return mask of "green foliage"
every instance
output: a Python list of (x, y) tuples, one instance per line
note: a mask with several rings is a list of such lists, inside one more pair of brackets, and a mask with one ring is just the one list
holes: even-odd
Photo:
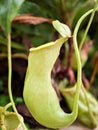
[(59, 0), (52, 0), (46, 1), (48, 0), (43, 0), (43, 2), (42, 2), (39, 0), (35, 1), (33, 0), (33, 2), (40, 6), (41, 9), (46, 15), (47, 16), (51, 18), (60, 20), (61, 19), (60, 12), (60, 4)]
[(2, 27), (5, 33), (8, 34), (11, 32), (11, 23), (13, 19), (17, 14), (17, 12), (19, 9), (24, 0), (0, 0), (0, 24)]
[(0, 94), (0, 106), (4, 106), (9, 103), (9, 97), (8, 96), (4, 94)]
[(41, 8), (41, 6), (33, 2), (25, 1), (24, 2), (21, 7), (18, 13), (21, 14), (30, 14), (40, 16), (46, 16), (46, 12), (44, 12)]
[[(97, 109), (98, 107), (98, 103), (94, 96), (89, 92), (88, 92), (85, 88), (83, 92), (83, 89), (81, 89), (79, 98), (79, 102), (78, 105), (79, 103), (78, 114), (78, 118), (79, 120), (90, 128), (95, 128), (98, 124), (98, 113)], [(72, 87), (60, 89), (61, 92), (63, 96), (67, 102), (70, 109), (71, 111), (73, 107), (73, 105), (72, 105), (74, 101), (73, 102), (73, 98), (75, 93), (76, 86), (74, 86)], [(86, 93), (87, 99), (85, 96)], [(90, 106), (91, 112), (89, 109)], [(85, 90), (85, 95), (84, 93)]]

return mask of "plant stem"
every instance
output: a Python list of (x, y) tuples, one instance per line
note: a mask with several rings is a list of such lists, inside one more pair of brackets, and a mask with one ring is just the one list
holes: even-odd
[[(87, 34), (89, 28), (91, 24), (91, 22), (93, 19), (93, 17), (95, 12), (97, 9), (95, 6), (94, 9), (90, 10), (83, 15), (79, 20), (75, 28), (73, 35), (74, 48), (77, 61), (77, 87), (78, 85), (76, 92), (77, 93), (75, 97), (76, 100), (79, 96), (80, 87), (82, 87), (82, 77), (81, 79), (82, 75), (82, 70), (81, 61), (80, 57), (79, 50), (80, 49), (81, 49), (83, 43)], [(80, 47), (79, 49), (78, 50), (77, 38), (77, 34), (80, 26), (82, 22), (91, 12), (93, 15), (92, 14), (91, 18), (89, 22), (89, 25), (88, 25), (86, 30), (84, 36), (80, 45)], [(90, 111), (90, 116), (93, 117), (92, 112), (90, 108), (91, 107), (88, 107), (89, 113)], [(77, 108), (75, 105), (77, 104), (75, 103), (73, 107), (73, 109)], [(86, 101), (88, 101), (87, 96), (86, 97)]]
[[(78, 32), (77, 26), (76, 27), (73, 34), (73, 43), (75, 44), (73, 44), (75, 52), (77, 64), (77, 81), (76, 88), (77, 86), (76, 91), (75, 100), (73, 100), (77, 102), (74, 102), (73, 111), (75, 110), (77, 113), (78, 109), (78, 106), (77, 99), (79, 99), (80, 88), (82, 83), (82, 79), (81, 78), (82, 74), (81, 70), (82, 72), (82, 68), (80, 56), (78, 48), (77, 39), (77, 30)], [(78, 25), (80, 23), (76, 24)], [(74, 113), (74, 115), (75, 115), (75, 114)]]
[(12, 106), (12, 103), (9, 103), (4, 107), (5, 111), (10, 107)]
[[(80, 56), (77, 42), (77, 34), (80, 26), (82, 22), (94, 9), (90, 10), (83, 15), (79, 20), (75, 28), (73, 35), (74, 48), (77, 62), (77, 86), (75, 100), (77, 102), (74, 103), (73, 110), (74, 111), (75, 110), (76, 112), (79, 111), (75, 109), (77, 109), (79, 108), (75, 105), (78, 105), (76, 98), (77, 100), (79, 98), (79, 94), (80, 88), (82, 84), (82, 77), (81, 79), (82, 75), (82, 69)], [(95, 10), (97, 10), (96, 8)]]
[(89, 29), (93, 20), (96, 10), (96, 5), (97, 5), (96, 3), (93, 10), (89, 21), (85, 31), (84, 34), (84, 35), (80, 43), (79, 47), (79, 51), (80, 51), (84, 43), (86, 37)]
[(9, 96), (13, 109), (17, 116), (24, 130), (27, 130), (25, 125), (22, 121), (15, 106), (12, 94), (11, 82), (12, 80), (12, 66), (11, 53), (11, 35), (9, 34), (7, 35), (8, 45), (8, 88)]

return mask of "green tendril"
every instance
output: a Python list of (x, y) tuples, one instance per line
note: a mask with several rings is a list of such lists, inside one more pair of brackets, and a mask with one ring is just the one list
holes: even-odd
[(12, 106), (12, 103), (9, 103), (4, 107), (5, 111), (10, 107)]
[(97, 8), (97, 4), (95, 4), (94, 8), (91, 15), (90, 19), (87, 26), (83, 36), (79, 46), (79, 51), (80, 51), (83, 45), (88, 32), (92, 22)]
[[(11, 103), (12, 107), (18, 118), (24, 130), (27, 130), (25, 125), (22, 121), (15, 106), (15, 105), (12, 94), (11, 82), (12, 80), (12, 66), (11, 53), (11, 35), (9, 34), (7, 35), (8, 45), (8, 88), (9, 96)], [(7, 108), (9, 107), (8, 105)]]
[[(87, 12), (82, 16), (81, 17), (78, 21), (74, 31), (73, 36), (74, 48), (77, 61), (77, 86), (79, 86), (76, 92), (77, 93), (75, 97), (76, 100), (79, 95), (80, 88), (82, 84), (82, 68), (80, 56), (78, 47), (77, 38), (77, 34), (80, 26), (83, 20), (91, 13), (96, 11), (97, 9), (98, 8), (93, 8), (95, 9), (92, 9)], [(87, 27), (86, 31), (85, 36), (84, 36), (82, 41), (84, 41), (84, 39), (86, 36), (86, 34), (88, 30), (90, 26), (90, 22), (89, 24), (89, 27)], [(76, 106), (75, 107), (76, 104), (76, 102), (75, 104), (73, 107), (73, 110)], [(91, 20), (90, 21), (91, 23)]]
[[(96, 122), (93, 116), (91, 109), (89, 105), (87, 96), (83, 86), (81, 83), (82, 83), (82, 77), (81, 79), (82, 75), (82, 68), (80, 59), (79, 52), (81, 49), (87, 35), (89, 29), (91, 25), (92, 21), (94, 17), (95, 12), (98, 10), (97, 5), (96, 6), (95, 4), (94, 9), (92, 9), (85, 13), (79, 20), (75, 28), (73, 35), (73, 39), (74, 45), (75, 53), (77, 60), (77, 74), (78, 72), (77, 77), (77, 85), (81, 86), (85, 96), (86, 102), (88, 107), (88, 111), (89, 111), (91, 118), (92, 116), (93, 122)], [(78, 52), (77, 39), (77, 34), (80, 26), (83, 21), (90, 13), (92, 13), (89, 21), (87, 26), (83, 37), (80, 43), (79, 50)], [(79, 92), (79, 90), (77, 95), (78, 97)]]

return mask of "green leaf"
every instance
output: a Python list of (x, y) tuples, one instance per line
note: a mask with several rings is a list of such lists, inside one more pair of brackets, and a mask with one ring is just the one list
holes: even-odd
[[(61, 10), (60, 5), (60, 4), (59, 0), (43, 0), (43, 2), (42, 2), (39, 0), (33, 0), (33, 1), (36, 5), (40, 6), (41, 12), (43, 12), (46, 16), (47, 17), (54, 19), (55, 19), (61, 20), (62, 18), (61, 17), (60, 8)], [(38, 14), (41, 15), (41, 13)], [(36, 11), (37, 13), (37, 10)]]
[(8, 34), (11, 32), (11, 23), (13, 19), (17, 14), (18, 11), (24, 0), (0, 0), (0, 24), (2, 27), (5, 33)]
[(19, 14), (31, 14), (37, 16), (41, 16), (46, 17), (46, 12), (44, 12), (41, 8), (41, 6), (35, 3), (27, 1), (25, 1), (22, 5), (19, 11)]

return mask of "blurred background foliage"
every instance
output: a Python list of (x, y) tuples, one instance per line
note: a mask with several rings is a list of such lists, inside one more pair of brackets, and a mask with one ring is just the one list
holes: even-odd
[[(18, 16), (25, 16), (25, 23), (24, 20), (20, 20), (14, 21), (13, 19), (12, 26), (12, 35), (11, 33), (12, 41), (12, 52), (13, 70), (12, 85), (13, 93), (15, 100), (16, 104), (21, 103), (23, 103), (22, 95), (23, 87), (27, 64), (27, 59), (30, 46), (31, 47), (36, 47), (40, 45), (44, 44), (59, 37), (58, 33), (56, 32), (51, 23), (52, 20), (56, 20), (56, 19), (68, 25), (72, 31), (72, 33), (74, 29), (77, 22), (81, 16), (82, 15), (87, 11), (93, 8), (95, 3), (94, 0), (42, 0), (44, 1), (38, 0), (25, 0), (18, 13)], [(87, 80), (87, 82), (90, 84), (91, 77), (93, 81), (89, 87), (89, 89), (98, 99), (98, 95), (96, 90), (98, 90), (98, 43), (97, 45), (98, 39), (98, 13), (96, 12), (95, 16), (87, 36), (85, 42), (89, 44), (89, 41), (93, 41), (93, 44), (90, 49), (89, 53), (87, 53), (88, 57), (84, 66), (83, 67), (83, 72), (85, 73)], [(0, 29), (0, 105), (2, 106), (9, 102), (8, 94), (7, 89), (7, 42), (3, 32), (1, 28)], [(86, 27), (90, 16), (88, 16), (82, 23), (82, 24), (79, 30), (78, 37), (78, 45), (83, 35)], [(35, 18), (31, 21), (28, 21), (27, 16), (31, 16)], [(47, 22), (42, 21), (44, 18), (47, 19)], [(93, 69), (96, 68), (96, 70)], [(86, 50), (85, 48), (84, 51)]]

